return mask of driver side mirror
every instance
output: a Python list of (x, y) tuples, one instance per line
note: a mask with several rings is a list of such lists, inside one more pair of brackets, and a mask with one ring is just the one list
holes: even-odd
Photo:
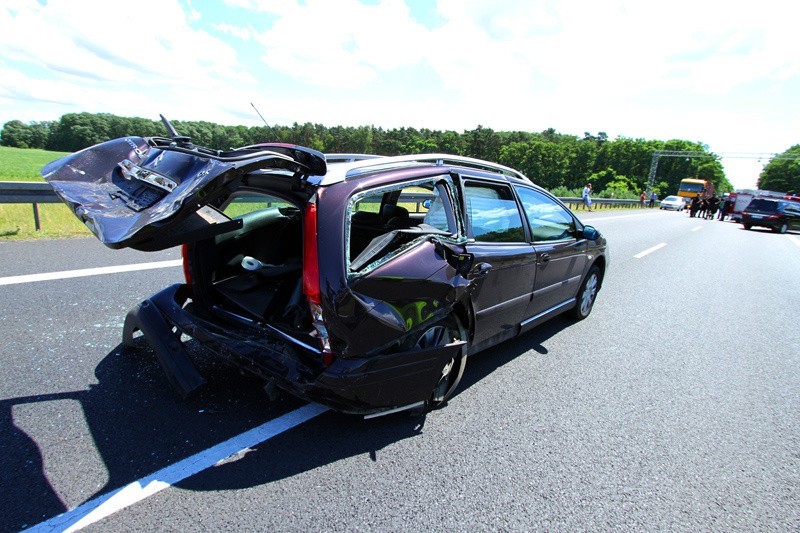
[(596, 240), (600, 237), (600, 233), (597, 229), (592, 226), (584, 226), (583, 231), (583, 238), (590, 240)]

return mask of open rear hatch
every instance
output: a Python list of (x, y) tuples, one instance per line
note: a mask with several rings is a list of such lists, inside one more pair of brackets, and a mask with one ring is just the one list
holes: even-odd
[(97, 237), (100, 241), (112, 248), (128, 247), (146, 251), (162, 250), (176, 245), (207, 238), (240, 228), (243, 221), (233, 220), (215, 208), (236, 190), (244, 175), (258, 169), (279, 170), (295, 174), (298, 180), (327, 173), (324, 154), (304, 147), (281, 144), (260, 144), (222, 152), (195, 146), (186, 137), (166, 138), (124, 137), (93, 146), (50, 163), (43, 168), (42, 174), (56, 192)]

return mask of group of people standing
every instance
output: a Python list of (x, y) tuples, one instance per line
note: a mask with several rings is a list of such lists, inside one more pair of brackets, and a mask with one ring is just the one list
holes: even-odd
[[(692, 198), (689, 207), (690, 217), (696, 218), (714, 219), (719, 211), (719, 220), (723, 221), (730, 212), (732, 208), (732, 203), (729, 198), (723, 199), (713, 195), (705, 199), (699, 195)], [(591, 198), (592, 188), (591, 183), (587, 183), (582, 192), (582, 198), (584, 206), (589, 211), (593, 211)], [(649, 199), (649, 207), (653, 207), (658, 198), (657, 192), (652, 192)], [(640, 207), (644, 209), (647, 196), (643, 190), (640, 196)]]
[(718, 219), (723, 222), (731, 209), (732, 203), (730, 199), (722, 199), (714, 195), (708, 198), (703, 198), (698, 195), (692, 198), (689, 207), (689, 217), (696, 218), (714, 219), (719, 211)]

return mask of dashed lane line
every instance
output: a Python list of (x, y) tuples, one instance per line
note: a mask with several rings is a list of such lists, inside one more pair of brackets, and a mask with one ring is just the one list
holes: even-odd
[(662, 248), (667, 246), (667, 243), (661, 243), (659, 244), (654, 246), (635, 255), (634, 254), (634, 258), (639, 259), (640, 259)]

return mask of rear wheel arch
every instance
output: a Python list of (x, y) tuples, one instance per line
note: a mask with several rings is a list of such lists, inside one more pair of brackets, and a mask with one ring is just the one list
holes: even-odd
[(606, 268), (606, 260), (604, 256), (598, 256), (594, 262), (592, 266), (597, 266), (599, 270), (599, 278), (600, 286), (602, 286), (605, 274)]
[[(425, 402), (425, 409), (433, 409), (445, 404), (458, 387), (466, 366), (468, 355), (467, 343), (465, 344), (454, 358), (447, 362), (441, 370), (441, 374), (437, 383), (434, 387), (429, 398)], [(434, 346), (442, 346), (454, 340), (468, 341), (463, 337), (469, 337), (469, 333), (456, 312), (452, 312), (442, 319), (431, 324), (413, 339), (416, 348), (430, 348)]]
[(459, 302), (453, 306), (452, 312), (458, 319), (465, 330), (467, 338), (465, 340), (470, 344), (472, 343), (474, 336), (474, 312), (470, 299), (466, 299), (460, 302)]

